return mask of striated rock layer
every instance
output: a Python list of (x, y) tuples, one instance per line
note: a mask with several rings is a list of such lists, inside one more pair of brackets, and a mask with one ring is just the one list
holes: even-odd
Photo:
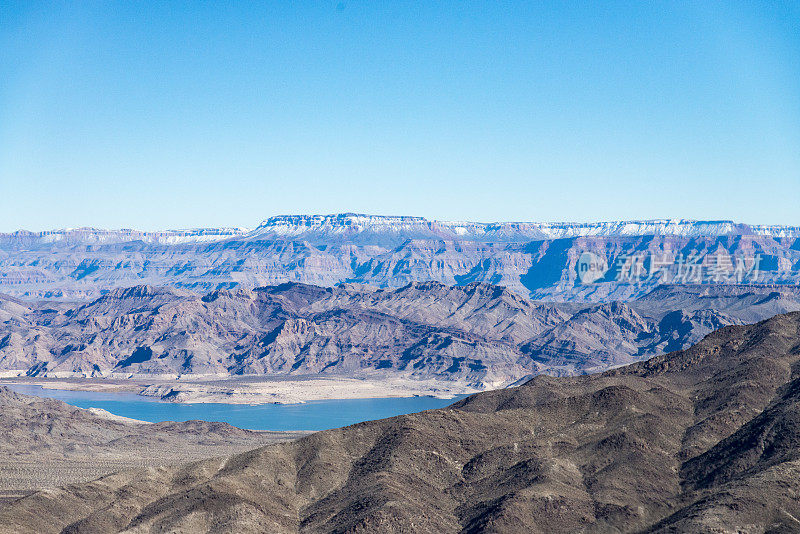
[[(253, 230), (223, 228), (157, 232), (81, 229), (0, 234), (0, 292), (27, 299), (91, 300), (114, 288), (144, 284), (173, 286), (203, 292), (232, 287), (251, 288), (290, 282), (330, 286), (343, 282), (363, 283), (385, 288), (398, 288), (415, 281), (437, 281), (451, 286), (482, 282), (506, 286), (519, 294), (539, 299), (589, 301), (628, 300), (642, 295), (660, 283), (767, 284), (800, 283), (800, 227), (744, 225), (728, 221), (661, 220), (594, 223), (478, 223), (431, 221), (417, 217), (394, 217), (342, 214), (326, 216), (286, 216), (270, 218)], [(590, 252), (604, 270), (590, 280), (580, 277), (581, 258)]]

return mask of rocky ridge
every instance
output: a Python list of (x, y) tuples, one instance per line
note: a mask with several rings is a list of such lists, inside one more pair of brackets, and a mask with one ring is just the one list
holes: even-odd
[[(658, 289), (671, 294), (637, 301), (579, 305), (531, 301), (503, 287), (481, 283), (450, 287), (434, 281), (388, 290), (348, 283), (331, 288), (292, 283), (255, 289), (222, 289), (201, 296), (185, 289), (144, 286), (116, 289), (87, 304), (27, 303), (11, 298), (0, 298), (0, 369), (5, 376), (145, 378), (158, 379), (247, 376), (337, 376), (374, 378), (403, 377), (421, 380), (459, 381), (478, 387), (501, 387), (535, 374), (568, 375), (599, 371), (688, 346), (721, 326), (800, 309), (800, 288), (750, 286), (747, 308), (739, 306), (744, 289), (735, 297), (715, 286)], [(670, 299), (681, 306), (678, 310), (666, 306)]]
[(520, 387), (476, 394), (448, 408), (391, 418), (313, 434), (291, 443), (270, 446), (227, 458), (192, 463), (178, 468), (121, 472), (89, 483), (34, 494), (0, 509), (1, 532), (262, 532), (704, 532), (796, 532), (800, 515), (800, 420), (797, 403), (800, 362), (800, 313), (791, 313), (749, 326), (729, 326), (715, 331), (695, 346), (601, 374), (562, 378), (540, 376)]

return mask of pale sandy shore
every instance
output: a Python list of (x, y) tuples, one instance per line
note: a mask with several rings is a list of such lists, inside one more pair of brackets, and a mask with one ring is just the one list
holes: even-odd
[(248, 378), (191, 380), (184, 379), (162, 380), (86, 378), (53, 379), (31, 378), (3, 378), (0, 384), (22, 384), (39, 385), (46, 389), (115, 393), (120, 392), (134, 393), (173, 402), (194, 403), (263, 404), (275, 403), (288, 404), (319, 400), (430, 396), (445, 398), (501, 387), (506, 384), (492, 385), (486, 388), (479, 388), (465, 383), (399, 378), (291, 377), (287, 378), (246, 377)]

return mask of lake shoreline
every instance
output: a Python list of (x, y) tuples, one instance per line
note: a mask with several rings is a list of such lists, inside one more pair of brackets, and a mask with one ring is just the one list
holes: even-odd
[(147, 400), (186, 404), (202, 404), (211, 403), (241, 405), (283, 404), (287, 405), (326, 400), (381, 399), (415, 397), (431, 397), (439, 399), (449, 399), (494, 388), (479, 388), (466, 383), (400, 378), (359, 378), (306, 376), (294, 377), (252, 377), (232, 378), (149, 380), (140, 379), (72, 378), (6, 377), (0, 379), (0, 385), (35, 385), (47, 390), (58, 390), (115, 394), (128, 393)]
[(370, 420), (446, 407), (465, 395), (459, 395), (450, 399), (435, 398), (430, 396), (317, 400), (293, 404), (282, 404), (268, 403), (254, 405), (222, 403), (191, 403), (165, 402), (128, 392), (95, 392), (48, 388), (28, 382), (6, 385), (10, 390), (20, 394), (34, 397), (55, 399), (86, 411), (100, 418), (128, 424), (179, 422), (194, 421), (223, 422), (239, 428), (252, 431), (299, 432), (317, 431), (346, 426)]

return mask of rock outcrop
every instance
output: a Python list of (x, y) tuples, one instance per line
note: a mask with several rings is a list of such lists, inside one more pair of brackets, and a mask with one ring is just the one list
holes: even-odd
[[(292, 283), (255, 289), (222, 289), (201, 296), (181, 288), (141, 286), (115, 289), (94, 301), (80, 305), (47, 302), (35, 304), (0, 298), (0, 369), (6, 376), (150, 378), (261, 375), (323, 375), (376, 378), (387, 376), (460, 381), (480, 387), (500, 387), (535, 374), (569, 375), (600, 371), (687, 346), (721, 326), (767, 317), (776, 313), (800, 309), (800, 291), (795, 287), (749, 287), (750, 306), (743, 310), (726, 291), (714, 299), (709, 292), (722, 286), (709, 286), (700, 293), (688, 286), (683, 294), (671, 287), (669, 298), (646, 298), (639, 301), (581, 305), (531, 301), (503, 287), (478, 282), (456, 287), (426, 281), (391, 290), (351, 284), (323, 287)], [(681, 307), (675, 310), (666, 304), (671, 299)]]
[[(344, 214), (327, 216), (275, 216), (253, 230), (227, 229), (151, 232), (86, 229), (0, 234), (0, 292), (26, 299), (91, 300), (112, 289), (143, 284), (184, 288), (203, 293), (223, 288), (239, 287), (245, 289), (290, 282), (329, 286), (344, 282), (361, 283), (383, 288), (399, 288), (413, 282), (437, 281), (451, 286), (479, 282), (506, 286), (522, 296), (559, 301), (591, 301), (632, 300), (663, 283), (762, 284), (800, 283), (800, 227), (752, 226), (726, 221), (661, 220), (596, 223), (470, 223), (431, 221), (417, 217), (390, 217)], [(590, 278), (582, 276), (587, 257), (600, 271)]]
[(0, 509), (0, 532), (286, 532), (774, 532), (796, 532), (800, 515), (800, 418), (798, 412), (800, 353), (800, 313), (791, 313), (751, 326), (730, 326), (718, 330), (693, 347), (596, 375), (562, 378), (540, 376), (520, 387), (476, 394), (447, 408), (320, 432), (290, 443), (266, 447), (225, 459), (206, 460), (176, 468), (123, 472), (89, 483), (34, 494)]

